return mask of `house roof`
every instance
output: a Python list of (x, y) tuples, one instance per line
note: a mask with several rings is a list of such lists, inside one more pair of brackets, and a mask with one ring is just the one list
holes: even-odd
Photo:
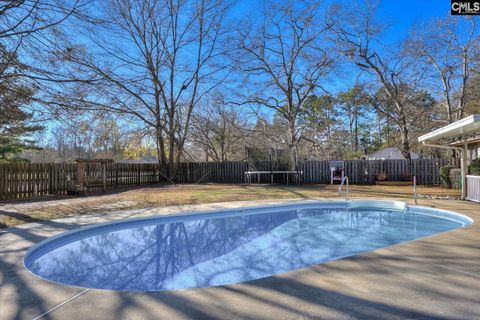
[(115, 161), (112, 159), (86, 159), (78, 158), (80, 159), (75, 159), (75, 162), (92, 163), (111, 163)]
[[(371, 154), (366, 156), (367, 161), (368, 160), (384, 160), (391, 159), (404, 160), (405, 158), (401, 151), (398, 147), (387, 147), (387, 148), (380, 150), (377, 151)], [(411, 152), (411, 158), (414, 159), (418, 159), (419, 155), (415, 152)]]

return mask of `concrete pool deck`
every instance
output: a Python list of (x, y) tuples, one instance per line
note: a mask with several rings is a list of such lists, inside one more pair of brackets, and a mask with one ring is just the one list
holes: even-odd
[(68, 218), (27, 224), (12, 228), (0, 230), (0, 319), (239, 319), (300, 319), (304, 318), (377, 319), (480, 319), (480, 204), (451, 200), (420, 200), (419, 205), (434, 207), (458, 212), (471, 217), (475, 222), (470, 226), (422, 239), (262, 279), (234, 285), (168, 292), (153, 292), (139, 293), (86, 289), (54, 284), (38, 278), (23, 267), (23, 256), (30, 247), (46, 238), (83, 225), (131, 217), (184, 212), (194, 210), (205, 210), (279, 203), (300, 200), (248, 201), (124, 211), (113, 213)]

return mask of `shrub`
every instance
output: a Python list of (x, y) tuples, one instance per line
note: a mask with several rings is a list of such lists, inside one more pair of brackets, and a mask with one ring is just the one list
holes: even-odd
[(469, 173), (473, 175), (480, 175), (480, 158), (476, 158), (478, 159), (473, 160), (469, 166)]
[(450, 178), (451, 184), (453, 188), (458, 189), (460, 188), (461, 173), (461, 169), (457, 168), (454, 168), (450, 170)]
[(442, 186), (444, 186), (448, 188), (451, 188), (452, 186), (452, 181), (450, 175), (450, 171), (452, 168), (453, 167), (449, 165), (445, 165), (440, 168), (440, 178)]

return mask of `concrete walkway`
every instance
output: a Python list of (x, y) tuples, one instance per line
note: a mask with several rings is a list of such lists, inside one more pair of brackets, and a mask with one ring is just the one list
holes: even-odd
[(34, 244), (53, 235), (84, 225), (129, 217), (248, 206), (281, 202), (271, 201), (237, 202), (128, 211), (34, 223), (8, 229), (0, 230), (0, 319), (218, 319), (302, 319), (306, 318), (375, 319), (480, 319), (480, 205), (458, 201), (424, 200), (418, 204), (455, 211), (468, 215), (476, 221), (469, 227), (359, 255), (250, 282), (235, 285), (169, 292), (130, 293), (101, 290), (89, 290), (50, 283), (33, 276), (23, 265), (23, 255)]

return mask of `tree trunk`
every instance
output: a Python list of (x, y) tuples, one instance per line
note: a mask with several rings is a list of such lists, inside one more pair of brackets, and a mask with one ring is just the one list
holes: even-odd
[(293, 117), (289, 122), (289, 131), (290, 141), (289, 145), (290, 161), (290, 170), (295, 170), (296, 168), (296, 151), (297, 141), (295, 133), (295, 121)]
[(404, 155), (405, 159), (410, 160), (411, 160), (411, 155), (409, 139), (409, 132), (407, 127), (403, 126), (402, 126), (401, 130), (401, 134), (402, 148), (401, 150), (403, 155)]
[(358, 136), (358, 115), (356, 111), (355, 116), (355, 122), (354, 120), (355, 126), (355, 147), (354, 151), (357, 152), (358, 152), (359, 141)]
[(355, 151), (355, 144), (354, 127), (354, 116), (352, 111), (350, 108), (349, 123), (349, 130), (350, 138), (351, 150), (354, 151)]
[(160, 169), (159, 171), (164, 177), (169, 175), (168, 174), (166, 156), (164, 141), (162, 137), (162, 134), (161, 129), (157, 124), (157, 128), (155, 128), (156, 133), (156, 137), (157, 155), (159, 163)]
[(174, 134), (171, 130), (169, 136), (169, 142), (168, 169), (168, 178), (170, 179), (174, 179), (175, 175), (175, 138)]

